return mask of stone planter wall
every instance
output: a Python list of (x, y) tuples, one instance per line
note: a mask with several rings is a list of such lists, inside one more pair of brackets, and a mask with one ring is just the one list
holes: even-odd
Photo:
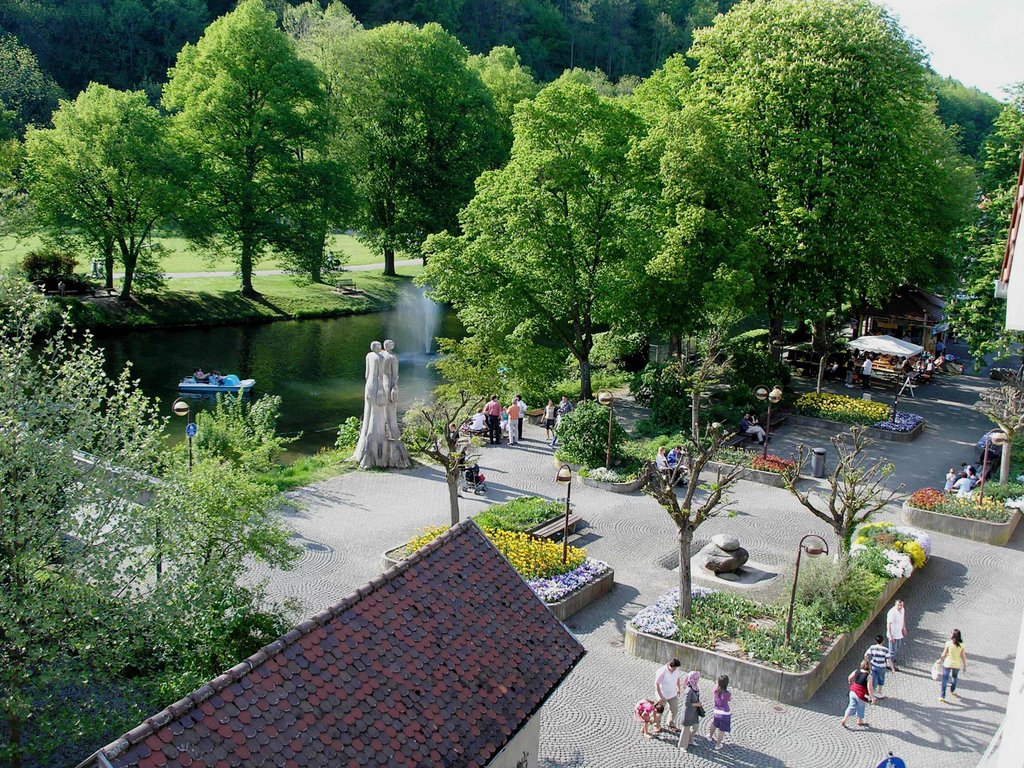
[[(835, 434), (848, 431), (853, 424), (792, 413), (789, 417), (789, 424), (817, 429)], [(866, 432), (869, 437), (874, 440), (905, 443), (912, 442), (923, 432), (926, 422), (922, 421), (919, 425), (909, 432), (902, 433), (879, 429), (868, 425)]]
[(1014, 509), (1008, 522), (1000, 523), (973, 519), (917, 508), (904, 501), (902, 517), (907, 524), (926, 529), (997, 546), (1005, 546), (1010, 539), (1021, 518), (1020, 510)]
[(625, 635), (625, 649), (635, 656), (660, 663), (666, 663), (673, 658), (679, 658), (684, 669), (696, 669), (711, 680), (724, 673), (730, 677), (730, 684), (748, 692), (787, 704), (800, 704), (808, 701), (826, 681), (856, 644), (865, 631), (903, 585), (907, 579), (896, 579), (889, 582), (869, 615), (859, 627), (838, 637), (815, 666), (805, 672), (789, 672), (715, 651), (700, 648), (637, 631), (627, 624)]
[[(737, 478), (779, 488), (785, 487), (784, 478), (778, 473), (759, 470), (751, 468), (741, 468)], [(706, 464), (705, 469), (709, 470), (713, 473), (722, 468), (723, 473), (730, 471), (735, 465), (726, 464), (712, 461)]]
[(582, 480), (584, 485), (601, 489), (609, 492), (622, 494), (635, 492), (641, 488), (643, 484), (643, 479), (641, 478), (619, 483), (594, 480), (588, 477), (583, 477)]
[(611, 590), (614, 585), (614, 570), (609, 570), (606, 574), (582, 588), (572, 593), (562, 600), (555, 603), (545, 604), (559, 620), (564, 621), (598, 598)]

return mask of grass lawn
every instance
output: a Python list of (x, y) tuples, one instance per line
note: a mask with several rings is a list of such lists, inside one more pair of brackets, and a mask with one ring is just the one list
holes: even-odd
[[(233, 271), (236, 267), (235, 262), (230, 259), (216, 257), (211, 259), (195, 248), (183, 237), (154, 237), (153, 241), (162, 244), (168, 251), (162, 263), (164, 271), (169, 273), (184, 272)], [(353, 236), (345, 234), (332, 235), (330, 249), (348, 255), (348, 265), (381, 263), (384, 258), (372, 252)], [(0, 237), (0, 269), (15, 265), (30, 251), (41, 246), (40, 238), (34, 236), (20, 242), (13, 236)], [(269, 256), (257, 263), (256, 269), (280, 269), (281, 265), (273, 256)], [(78, 271), (88, 273), (91, 269), (91, 263), (88, 256), (81, 256)], [(400, 255), (396, 258), (405, 258)]]
[(238, 279), (233, 277), (184, 278), (171, 281), (165, 290), (155, 295), (141, 297), (134, 304), (124, 305), (114, 299), (55, 299), (68, 307), (76, 324), (89, 327), (126, 327), (208, 325), (236, 322), (350, 315), (385, 309), (392, 306), (398, 289), (407, 283), (420, 267), (405, 267), (397, 279), (374, 273), (353, 273), (352, 280), (365, 293), (355, 296), (339, 294), (326, 285), (297, 283), (291, 276), (255, 276), (254, 287), (263, 295), (257, 299), (243, 298), (238, 290)]

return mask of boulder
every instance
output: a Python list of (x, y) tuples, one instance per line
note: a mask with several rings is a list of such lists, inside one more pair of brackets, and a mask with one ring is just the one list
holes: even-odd
[(718, 534), (712, 537), (711, 542), (716, 545), (721, 549), (727, 552), (732, 552), (740, 548), (740, 544), (737, 538), (734, 536), (726, 534)]
[(704, 567), (717, 574), (737, 572), (749, 559), (749, 554), (744, 548), (740, 547), (730, 551), (726, 551), (713, 542), (701, 549)]

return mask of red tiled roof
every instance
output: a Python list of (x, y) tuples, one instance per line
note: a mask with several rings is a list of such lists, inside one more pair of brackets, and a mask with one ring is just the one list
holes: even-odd
[(581, 645), (550, 612), (474, 523), (467, 520), (327, 611), (322, 612), (197, 691), (154, 716), (92, 756), (81, 766), (217, 768), (229, 766), (484, 766), (534, 714), (585, 653)]

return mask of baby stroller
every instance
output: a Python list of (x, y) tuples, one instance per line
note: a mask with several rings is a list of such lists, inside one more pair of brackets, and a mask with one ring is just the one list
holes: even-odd
[(460, 479), (459, 492), (471, 492), (476, 495), (485, 495), (488, 490), (485, 481), (485, 476), (481, 473), (478, 465), (474, 463), (470, 465), (463, 465), (460, 470)]

